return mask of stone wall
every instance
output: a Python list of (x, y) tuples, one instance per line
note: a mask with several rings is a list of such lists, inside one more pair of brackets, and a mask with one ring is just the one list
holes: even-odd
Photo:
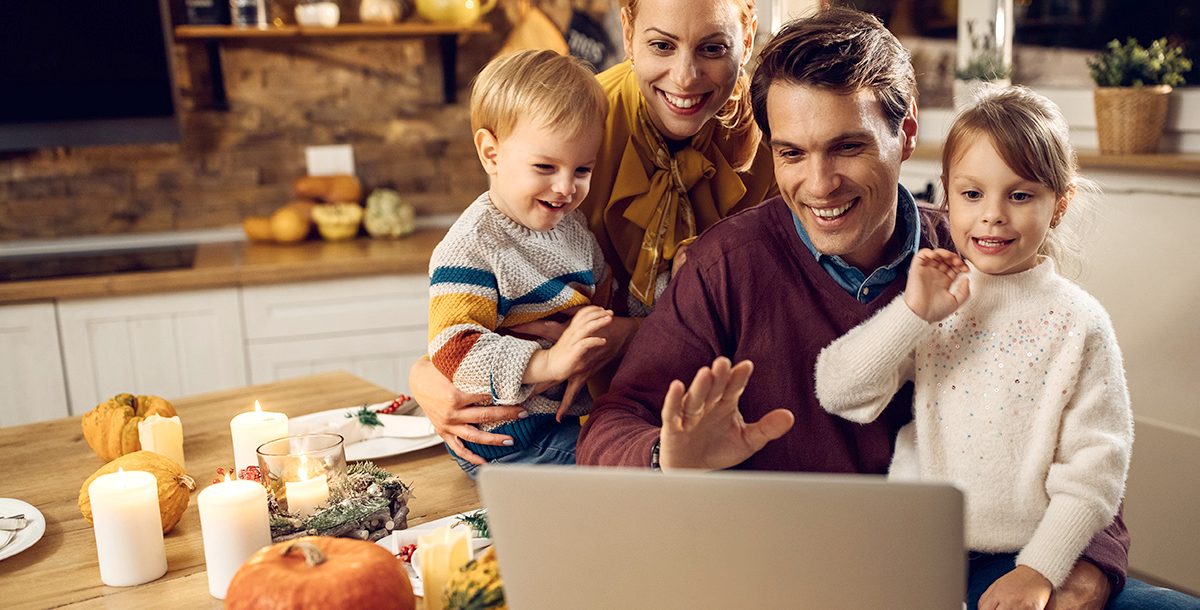
[[(177, 42), (175, 54), (180, 102), (181, 141), (169, 144), (66, 148), (0, 154), (0, 240), (203, 229), (238, 225), (245, 216), (266, 214), (289, 200), (293, 180), (305, 173), (304, 148), (309, 145), (350, 144), (354, 150), (357, 172), (366, 187), (393, 186), (423, 214), (461, 211), (488, 184), (472, 149), (467, 103), (471, 78), (500, 46), (510, 26), (504, 10), (487, 16), (495, 31), (461, 39), (457, 71), (460, 88), (458, 103), (446, 106), (442, 98), (442, 69), (436, 39), (386, 39), (230, 40), (221, 43), (229, 111), (213, 110), (205, 50), (201, 42)], [(542, 3), (557, 20), (569, 14), (571, 5), (601, 13), (609, 4), (601, 0), (547, 0)]]

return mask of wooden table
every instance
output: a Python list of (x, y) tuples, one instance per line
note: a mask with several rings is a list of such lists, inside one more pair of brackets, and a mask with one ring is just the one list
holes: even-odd
[[(82, 517), (76, 504), (81, 483), (103, 464), (82, 439), (80, 418), (73, 417), (0, 430), (0, 497), (15, 497), (36, 506), (47, 519), (46, 535), (31, 548), (0, 562), (0, 605), (6, 608), (45, 608), (65, 606), (116, 608), (219, 608), (222, 603), (209, 596), (195, 493), (179, 524), (165, 537), (168, 573), (154, 582), (134, 587), (114, 588), (101, 584), (93, 529)], [(173, 400), (184, 426), (187, 470), (197, 480), (198, 490), (210, 484), (218, 466), (232, 466), (233, 459), (228, 420), (260, 399), (265, 408), (295, 416), (332, 408), (387, 401), (395, 394), (347, 373), (339, 372)], [(409, 519), (410, 526), (479, 507), (475, 486), (440, 446), (377, 461), (413, 487)]]

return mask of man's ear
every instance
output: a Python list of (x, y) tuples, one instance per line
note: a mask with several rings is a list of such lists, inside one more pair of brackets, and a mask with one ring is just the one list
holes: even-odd
[(497, 160), (499, 152), (498, 147), (498, 140), (490, 130), (483, 128), (479, 128), (474, 135), (474, 141), (478, 156), (482, 166), (486, 173), (490, 176), (495, 176), (497, 172)]
[(901, 123), (900, 130), (904, 138), (902, 145), (902, 161), (907, 160), (912, 154), (916, 147), (918, 127), (917, 118), (917, 106), (915, 100), (910, 106), (909, 110)]

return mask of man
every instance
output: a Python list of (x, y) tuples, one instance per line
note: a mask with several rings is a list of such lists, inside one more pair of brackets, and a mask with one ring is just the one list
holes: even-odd
[[(881, 474), (887, 471), (896, 431), (911, 418), (911, 386), (904, 387), (877, 421), (863, 426), (827, 414), (816, 400), (813, 387), (814, 362), (821, 349), (892, 300), (903, 289), (911, 257), (931, 234), (908, 191), (898, 184), (900, 166), (913, 152), (917, 130), (914, 75), (907, 51), (874, 17), (848, 9), (831, 9), (786, 25), (764, 49), (751, 85), (756, 119), (769, 143), (781, 196), (725, 220), (705, 233), (689, 250), (688, 259), (630, 346), (609, 393), (599, 400), (580, 437), (576, 455), (580, 464), (678, 468), (770, 470)], [(1129, 538), (1120, 517), (1094, 539), (1064, 586), (1051, 597), (1051, 608), (1097, 608), (1124, 586)]]

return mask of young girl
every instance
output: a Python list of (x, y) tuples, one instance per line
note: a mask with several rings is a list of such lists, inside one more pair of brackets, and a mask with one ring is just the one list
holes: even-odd
[(1054, 588), (1061, 585), (1093, 535), (1110, 523), (1122, 498), (1132, 442), (1132, 420), (1120, 351), (1107, 313), (1093, 297), (1057, 273), (1055, 258), (1070, 250), (1059, 225), (1078, 191), (1089, 184), (1079, 176), (1066, 122), (1052, 102), (1022, 86), (990, 90), (956, 118), (943, 148), (943, 180), (955, 253), (942, 249), (919, 251), (911, 264), (905, 292), (872, 318), (822, 350), (816, 365), (816, 392), (825, 410), (861, 424), (875, 419), (904, 382), (914, 382), (914, 420), (898, 433), (889, 477), (952, 481), (964, 491), (970, 564), (969, 608), (1044, 608)]

